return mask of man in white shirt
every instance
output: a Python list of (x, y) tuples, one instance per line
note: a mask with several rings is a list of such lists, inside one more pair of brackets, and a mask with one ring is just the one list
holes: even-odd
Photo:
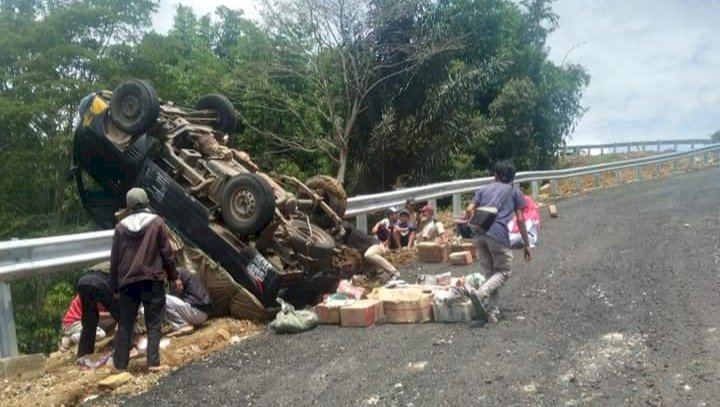
[(392, 239), (393, 229), (398, 220), (398, 210), (394, 207), (392, 207), (387, 210), (387, 217), (381, 220), (375, 224), (371, 231), (385, 247), (389, 247)]
[(418, 239), (421, 242), (436, 241), (441, 242), (445, 242), (445, 235), (444, 237), (445, 230), (442, 222), (438, 221), (434, 218), (434, 210), (432, 206), (428, 205), (422, 207), (420, 219), (418, 223), (418, 228), (419, 232)]

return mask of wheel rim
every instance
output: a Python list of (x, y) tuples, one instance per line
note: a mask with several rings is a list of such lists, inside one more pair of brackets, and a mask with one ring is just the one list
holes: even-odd
[(231, 209), (230, 207), (232, 213), (235, 218), (244, 219), (249, 219), (255, 214), (257, 207), (255, 196), (247, 189), (240, 189), (233, 194)]
[(135, 118), (139, 116), (140, 112), (140, 103), (139, 98), (135, 95), (129, 95), (123, 99), (121, 105), (121, 111), (123, 115), (129, 118)]

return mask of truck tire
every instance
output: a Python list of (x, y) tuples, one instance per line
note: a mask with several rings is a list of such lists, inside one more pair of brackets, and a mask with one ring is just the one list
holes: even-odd
[(254, 174), (241, 174), (232, 178), (224, 185), (221, 206), (221, 215), (226, 226), (234, 233), (240, 236), (254, 235), (268, 225), (273, 220), (275, 209), (275, 198), (272, 190), (265, 180)]
[[(332, 177), (324, 175), (318, 175), (307, 180), (306, 185), (320, 195), (328, 205), (341, 219), (344, 217), (347, 207), (347, 194), (343, 186), (339, 181)], [(327, 229), (334, 226), (333, 220), (317, 205), (311, 213), (311, 218), (312, 222), (317, 224), (322, 227)]]
[(216, 129), (225, 133), (230, 133), (236, 130), (238, 122), (238, 117), (237, 112), (232, 103), (229, 99), (222, 95), (216, 94), (210, 94), (201, 97), (196, 103), (195, 108), (197, 110), (214, 110), (217, 115), (217, 119), (214, 125)]
[(286, 227), (288, 234), (288, 245), (296, 252), (313, 258), (322, 260), (332, 258), (334, 254), (335, 242), (333, 238), (318, 225), (313, 225), (311, 222), (310, 227), (306, 221), (296, 219), (290, 221)]
[(156, 92), (150, 85), (143, 81), (139, 80), (131, 80), (122, 83), (114, 89), (111, 99), (109, 108), (111, 120), (116, 127), (122, 131), (134, 136), (140, 135), (146, 133), (157, 121), (160, 111), (160, 105), (159, 98)]

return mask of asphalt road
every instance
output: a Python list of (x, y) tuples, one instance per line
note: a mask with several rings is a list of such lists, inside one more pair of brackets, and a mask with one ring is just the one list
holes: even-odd
[[(485, 327), (471, 324), (382, 325), (364, 330), (324, 326), (302, 335), (282, 336), (267, 332), (205, 360), (174, 372), (147, 394), (120, 400), (126, 406), (407, 406), (714, 406), (720, 398), (720, 296), (718, 288), (720, 257), (718, 230), (720, 223), (720, 169), (712, 169), (595, 192), (558, 203), (560, 219), (544, 218), (538, 249), (532, 262), (525, 263), (516, 255), (514, 275), (501, 294), (504, 316), (499, 324)], [(437, 267), (415, 265), (404, 274), (441, 270)], [(472, 270), (443, 266), (459, 274)]]

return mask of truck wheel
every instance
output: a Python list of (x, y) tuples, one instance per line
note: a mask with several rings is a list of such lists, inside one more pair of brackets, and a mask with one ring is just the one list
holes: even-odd
[[(328, 205), (340, 218), (344, 217), (347, 207), (347, 195), (345, 190), (341, 183), (332, 177), (323, 175), (318, 175), (307, 180), (306, 185), (320, 195)], [(333, 220), (317, 205), (311, 213), (311, 220), (317, 224), (324, 228), (330, 228), (334, 226)]]
[(311, 223), (309, 227), (307, 222), (302, 220), (293, 220), (286, 226), (288, 233), (288, 244), (295, 252), (318, 259), (324, 259), (331, 258), (334, 254), (335, 240), (319, 226)]
[(271, 187), (261, 178), (253, 174), (241, 174), (230, 179), (223, 188), (221, 207), (221, 214), (224, 222), (232, 232), (240, 236), (246, 236), (256, 234), (272, 221), (275, 209), (275, 199)]
[(146, 133), (156, 122), (160, 112), (160, 104), (158, 96), (156, 92), (150, 85), (143, 81), (139, 80), (131, 80), (122, 83), (114, 89), (111, 99), (109, 108), (112, 121), (114, 125), (122, 131), (132, 135), (140, 135)]
[(195, 106), (195, 110), (214, 110), (217, 115), (217, 119), (214, 125), (216, 129), (225, 133), (230, 133), (236, 130), (238, 119), (237, 112), (231, 101), (222, 95), (216, 94), (210, 94), (201, 97), (197, 102)]

